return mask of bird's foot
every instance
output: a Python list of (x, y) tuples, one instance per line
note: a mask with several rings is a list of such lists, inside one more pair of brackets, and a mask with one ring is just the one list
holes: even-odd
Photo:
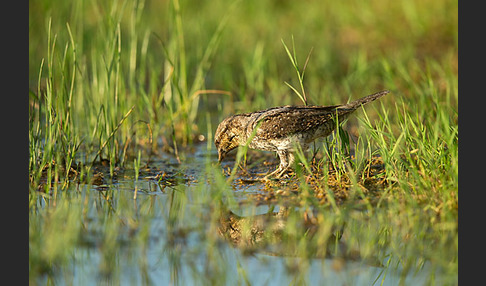
[(279, 167), (274, 171), (268, 174), (264, 177), (264, 180), (268, 181), (272, 179), (275, 180), (290, 178), (289, 173), (291, 170), (292, 169), (288, 167), (282, 168)]
[(283, 170), (278, 174), (277, 174), (276, 178), (279, 179), (287, 179), (291, 177), (292, 172), (293, 172), (291, 168), (285, 168), (287, 169)]

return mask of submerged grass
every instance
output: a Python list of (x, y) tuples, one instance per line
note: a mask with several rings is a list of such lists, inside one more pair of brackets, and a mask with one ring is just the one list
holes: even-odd
[[(214, 285), (237, 283), (252, 284), (273, 280), (274, 270), (259, 276), (253, 265), (266, 268), (265, 259), (282, 256), (283, 283), (312, 283), (308, 275), (318, 259), (333, 258), (331, 270), (322, 264), (323, 273), (343, 273), (351, 260), (382, 267), (363, 284), (411, 284), (424, 272), (423, 284), (457, 285), (458, 136), (457, 35), (457, 1), (352, 1), (303, 3), (262, 1), (213, 1), (209, 4), (186, 0), (160, 1), (126, 1), (89, 2), (39, 1), (29, 3), (29, 271), (31, 284), (84, 281), (73, 272), (94, 273), (108, 284), (127, 280), (134, 284), (184, 284), (190, 281)], [(312, 152), (298, 152), (295, 174), (287, 181), (262, 185), (256, 193), (238, 197), (245, 187), (237, 178), (274, 168), (275, 158), (242, 149), (229, 177), (215, 163), (212, 135), (219, 121), (227, 115), (287, 104), (337, 105), (383, 89), (390, 89), (392, 93), (360, 110), (336, 129), (334, 135), (315, 144)], [(202, 165), (197, 165), (190, 150), (199, 140), (206, 141)], [(359, 283), (362, 276), (346, 275), (338, 281), (348, 284)], [(179, 172), (170, 172), (171, 164), (160, 164), (160, 158), (168, 154)], [(266, 215), (243, 202), (269, 205)], [(161, 168), (145, 178), (141, 175), (154, 166)], [(95, 270), (85, 268), (87, 264), (98, 265)], [(296, 60), (306, 58), (303, 68)], [(134, 177), (123, 173), (135, 170)], [(285, 44), (291, 38), (292, 50)]]

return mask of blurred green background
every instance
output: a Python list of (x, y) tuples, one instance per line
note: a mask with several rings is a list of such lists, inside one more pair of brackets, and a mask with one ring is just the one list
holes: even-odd
[(312, 104), (324, 104), (338, 103), (327, 99), (328, 93), (339, 94), (339, 98), (347, 100), (351, 93), (354, 99), (385, 87), (407, 94), (411, 91), (402, 78), (389, 78), (389, 70), (407, 69), (413, 79), (424, 69), (432, 61), (457, 77), (457, 10), (457, 1), (412, 0), (394, 1), (379, 0), (371, 1), (276, 1), (247, 0), (243, 1), (192, 1), (180, 0), (180, 7), (183, 35), (178, 30), (172, 1), (29, 1), (29, 79), (32, 87), (36, 86), (41, 58), (46, 57), (48, 20), (52, 16), (52, 31), (57, 34), (57, 49), (60, 53), (69, 39), (65, 23), (71, 26), (78, 56), (78, 65), (85, 65), (80, 75), (86, 82), (93, 79), (93, 62), (104, 58), (108, 65), (117, 23), (121, 25), (121, 68), (124, 88), (134, 92), (144, 91), (157, 93), (164, 79), (164, 62), (166, 58), (161, 42), (169, 51), (178, 37), (183, 37), (188, 81), (195, 77), (196, 70), (215, 31), (225, 17), (229, 15), (205, 76), (205, 88), (231, 91), (237, 99), (245, 101), (246, 109), (300, 102), (282, 82), (287, 81), (296, 85), (295, 73), (281, 43), (282, 38), (289, 47), (294, 36), (297, 57), (301, 68), (309, 52), (313, 49), (306, 72), (305, 86)]

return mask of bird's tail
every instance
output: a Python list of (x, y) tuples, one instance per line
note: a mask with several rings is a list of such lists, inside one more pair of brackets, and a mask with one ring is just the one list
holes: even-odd
[(353, 109), (353, 110), (358, 108), (362, 105), (366, 104), (375, 100), (389, 93), (391, 91), (387, 90), (384, 90), (364, 97), (344, 105), (338, 108), (349, 109)]

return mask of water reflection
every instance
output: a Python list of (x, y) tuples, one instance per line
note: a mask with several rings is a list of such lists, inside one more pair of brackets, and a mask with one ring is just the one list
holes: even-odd
[[(266, 212), (253, 215), (238, 215), (222, 204), (218, 229), (220, 235), (234, 247), (239, 249), (245, 254), (262, 253), (268, 255), (313, 258), (334, 258), (355, 261), (363, 260), (358, 249), (348, 249), (346, 242), (342, 239), (346, 224), (332, 221), (326, 222), (317, 218), (316, 213), (310, 210), (302, 211), (297, 207), (281, 206), (260, 206), (260, 209), (268, 208)], [(372, 266), (383, 266), (377, 257), (368, 257), (363, 261)], [(246, 211), (253, 214), (256, 209), (250, 206)]]

